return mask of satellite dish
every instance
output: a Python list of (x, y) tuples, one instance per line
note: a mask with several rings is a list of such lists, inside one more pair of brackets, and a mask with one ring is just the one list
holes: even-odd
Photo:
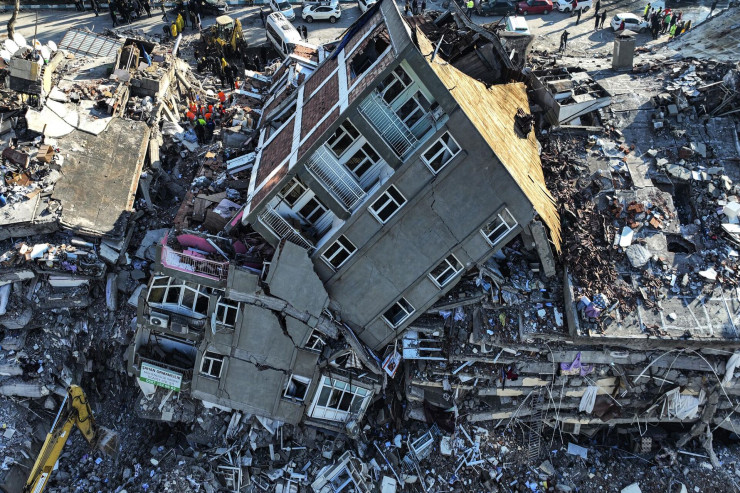
[(10, 39), (6, 39), (3, 44), (4, 44), (4, 48), (11, 54), (11, 56), (17, 52), (19, 48), (18, 44), (14, 42), (14, 41)]
[(40, 50), (42, 57), (45, 61), (50, 59), (51, 57), (51, 50), (46, 46), (41, 46)]
[(4, 49), (0, 50), (0, 58), (1, 58), (7, 63), (9, 63), (12, 56), (12, 55), (8, 50)]
[(55, 42), (51, 41), (48, 41), (47, 45), (49, 49), (50, 49), (52, 53), (57, 51), (58, 49), (58, 48)]
[(41, 42), (37, 40), (34, 40), (33, 43), (33, 48), (36, 50), (40, 50), (42, 46)]
[(13, 40), (16, 42), (19, 47), (23, 47), (28, 45), (27, 44), (26, 40), (23, 36), (23, 35), (19, 33), (15, 33), (14, 36)]

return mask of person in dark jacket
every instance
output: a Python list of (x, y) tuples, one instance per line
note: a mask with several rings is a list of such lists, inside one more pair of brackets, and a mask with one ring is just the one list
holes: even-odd
[(115, 9), (117, 4), (116, 0), (110, 0), (109, 5), (109, 13), (111, 17), (113, 27), (117, 27), (117, 18), (115, 13)]

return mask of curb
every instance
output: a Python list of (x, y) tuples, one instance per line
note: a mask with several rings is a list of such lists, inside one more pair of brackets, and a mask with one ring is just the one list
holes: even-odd
[[(21, 5), (21, 12), (27, 10), (68, 9), (75, 9), (74, 3), (68, 3), (70, 4), (32, 5)], [(245, 6), (250, 3), (255, 6), (260, 5), (268, 5), (268, 0), (256, 0), (249, 2), (246, 0), (227, 0), (226, 3), (230, 6)], [(13, 11), (13, 6), (11, 5), (0, 5), (0, 11)], [(159, 9), (159, 3), (154, 1), (152, 3), (152, 11), (153, 13), (155, 8)], [(173, 8), (176, 4), (173, 2), (168, 2), (164, 5), (169, 8)], [(108, 3), (99, 2), (98, 5), (102, 8), (108, 8)], [(87, 10), (88, 2), (85, 2), (86, 12), (93, 10)], [(293, 1), (294, 4), (300, 4), (300, 2)], [(339, 0), (343, 2), (347, 0)]]

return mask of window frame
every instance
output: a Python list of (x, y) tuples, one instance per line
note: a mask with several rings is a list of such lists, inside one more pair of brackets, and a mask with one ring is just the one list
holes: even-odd
[[(285, 204), (292, 209), (304, 196), (309, 189), (296, 175), (295, 177), (282, 188), (278, 194)], [(298, 188), (302, 188), (302, 192), (297, 197), (294, 201), (291, 202), (288, 197), (293, 190)], [(283, 193), (287, 190), (287, 193)]]
[[(347, 170), (355, 177), (358, 182), (362, 182), (364, 176), (375, 166), (382, 161), (382, 157), (380, 155), (372, 146), (369, 142), (366, 141), (361, 144), (349, 158), (343, 163)], [(364, 156), (354, 167), (350, 166), (350, 161), (360, 154)], [(365, 166), (363, 173), (358, 173), (357, 169), (363, 166)], [(377, 159), (373, 160), (370, 154), (374, 154)], [(365, 149), (366, 145), (370, 152)]]
[(324, 335), (315, 329), (313, 329), (303, 347), (304, 349), (312, 351), (321, 352), (326, 344), (326, 342), (322, 336)]
[[(480, 229), (481, 233), (492, 248), (498, 244), (513, 230), (518, 226), (518, 222), (516, 220), (507, 208), (503, 207), (494, 217), (493, 220), (489, 221), (484, 227)], [(499, 220), (503, 223), (491, 229), (489, 233), (484, 232), (496, 221)], [(505, 230), (496, 236), (495, 240), (490, 237), (503, 226)], [(508, 224), (502, 215), (507, 215), (513, 223), (510, 225)]]
[[(335, 131), (326, 141), (326, 145), (331, 152), (338, 158), (339, 158), (349, 149), (363, 136), (352, 123), (349, 119), (345, 119), (345, 121), (340, 124)], [(341, 141), (345, 136), (350, 138), (352, 140), (338, 153), (334, 146)], [(350, 132), (345, 125), (349, 125), (356, 135), (353, 138), (351, 130)], [(337, 136), (339, 131), (343, 133), (339, 136)]]
[[(440, 289), (449, 284), (459, 274), (464, 271), (464, 266), (454, 254), (450, 253), (433, 269), (429, 272), (428, 276)], [(443, 281), (445, 282), (440, 282), (440, 278), (451, 271), (453, 273)], [(438, 275), (434, 277), (434, 271), (442, 267), (445, 269)], [(450, 261), (451, 257), (459, 265), (459, 269), (455, 268)], [(446, 267), (443, 265), (446, 264)]]
[[(389, 78), (394, 79), (382, 88), (379, 92), (382, 100), (387, 104), (391, 105), (399, 99), (408, 88), (414, 84), (414, 80), (403, 67), (399, 64), (382, 82), (384, 85)], [(402, 87), (395, 97), (389, 101), (385, 97), (391, 87), (399, 83)], [(397, 70), (401, 70), (409, 82), (405, 83), (402, 76), (398, 75)]]
[[(298, 216), (302, 219), (308, 224), (312, 226), (319, 222), (329, 209), (328, 208), (315, 194), (305, 202), (299, 209), (295, 211)], [(304, 215), (303, 211), (312, 201), (316, 203), (316, 206), (312, 208), (310, 212)], [(316, 214), (320, 210), (321, 212), (317, 217)], [(315, 216), (315, 219), (310, 219)]]
[[(337, 239), (328, 246), (321, 255), (321, 258), (335, 271), (339, 270), (354, 254), (357, 250), (357, 247), (344, 235), (340, 235)], [(343, 250), (348, 252), (347, 257), (338, 264), (336, 265), (331, 261)], [(336, 245), (338, 245), (337, 251), (333, 253), (330, 257), (326, 254)], [(352, 249), (351, 251), (342, 241), (343, 238)]]
[[(369, 205), (368, 209), (373, 216), (382, 224), (388, 223), (403, 207), (408, 201), (395, 185), (390, 185), (380, 196)], [(395, 210), (384, 220), (380, 217), (379, 212), (385, 210), (391, 202), (397, 206)], [(400, 203), (397, 198), (393, 197), (391, 189), (395, 190), (402, 200)], [(384, 200), (384, 203), (377, 207), (375, 206)]]
[[(150, 284), (146, 299), (147, 304), (153, 305), (159, 307), (172, 310), (176, 307), (193, 314), (205, 317), (209, 316), (208, 309), (210, 302), (210, 288), (200, 284), (184, 281), (168, 276), (155, 276)], [(160, 301), (155, 301), (151, 300), (152, 293), (156, 290), (162, 290), (163, 295)], [(203, 311), (198, 311), (198, 306), (201, 298), (205, 298), (205, 307)], [(170, 300), (170, 294), (176, 291), (178, 292), (176, 301)], [(186, 304), (186, 298), (192, 298), (191, 304)], [(157, 282), (163, 279), (168, 279), (165, 283)]]
[[(214, 313), (215, 324), (218, 325), (222, 328), (234, 329), (235, 328), (241, 306), (240, 302), (233, 301), (222, 296), (218, 299)], [(228, 311), (235, 310), (234, 317), (234, 323), (232, 324), (227, 323), (228, 317)], [(219, 308), (224, 308), (223, 317), (219, 317)], [(225, 300), (231, 303), (236, 303), (233, 305), (228, 303), (224, 303)]]
[[(352, 415), (358, 415), (364, 412), (372, 397), (373, 391), (364, 387), (354, 385), (339, 379), (328, 376), (322, 376), (316, 390), (309, 410), (308, 415), (315, 418), (342, 422)], [(347, 404), (347, 395), (351, 396)], [(335, 404), (330, 405), (333, 401)]]
[[(305, 402), (309, 392), (310, 386), (312, 379), (310, 378), (294, 374), (291, 374), (287, 379), (286, 383), (282, 397), (287, 400), (298, 402)], [(297, 382), (306, 387), (302, 397), (298, 397), (287, 394), (290, 387), (291, 382)]]
[[(213, 351), (205, 351), (202, 355), (199, 374), (207, 378), (220, 379), (225, 365), (226, 357)], [(218, 375), (210, 373), (213, 369), (215, 363), (220, 363)], [(208, 371), (204, 370), (206, 363), (208, 363)]]
[[(449, 131), (445, 131), (442, 135), (431, 144), (422, 154), (422, 159), (423, 161), (434, 175), (438, 174), (460, 153), (462, 149)], [(457, 151), (452, 153), (448, 159), (444, 161), (438, 169), (435, 169), (432, 163), (438, 156), (444, 156), (446, 150), (447, 151), (452, 152), (452, 150), (448, 144), (444, 139), (446, 135), (450, 140), (457, 147)], [(427, 156), (436, 144), (441, 144), (442, 148), (435, 152), (433, 156), (429, 159)]]
[[(391, 327), (395, 329), (399, 327), (415, 313), (415, 307), (403, 296), (402, 296), (392, 304), (381, 316), (384, 321)], [(405, 314), (402, 318), (395, 323), (395, 324), (391, 321), (386, 316), (397, 304)], [(410, 310), (403, 306), (402, 302), (406, 304), (410, 309)]]

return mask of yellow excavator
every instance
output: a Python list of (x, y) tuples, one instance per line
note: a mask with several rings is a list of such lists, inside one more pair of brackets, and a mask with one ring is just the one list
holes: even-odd
[(241, 22), (237, 19), (234, 19), (227, 15), (223, 15), (216, 18), (216, 23), (209, 28), (201, 31), (201, 38), (205, 45), (206, 49), (206, 54), (213, 53), (218, 54), (219, 57), (231, 58), (243, 54), (247, 47), (247, 43), (244, 38)]
[(67, 395), (60, 408), (51, 430), (48, 434), (34, 465), (22, 493), (42, 493), (69, 437), (75, 425), (89, 443), (107, 455), (116, 456), (118, 445), (118, 437), (116, 433), (106, 428), (96, 425), (86, 396), (82, 388), (76, 385), (70, 385), (67, 389)]

